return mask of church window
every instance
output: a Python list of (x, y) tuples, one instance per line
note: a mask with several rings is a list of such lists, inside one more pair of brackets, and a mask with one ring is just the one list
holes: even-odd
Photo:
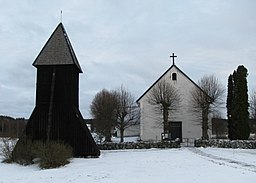
[(177, 74), (176, 73), (172, 73), (172, 80), (176, 80), (175, 81), (177, 80)]

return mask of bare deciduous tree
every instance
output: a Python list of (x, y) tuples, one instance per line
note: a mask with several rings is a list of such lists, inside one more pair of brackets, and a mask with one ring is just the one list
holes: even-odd
[(97, 94), (93, 100), (90, 107), (91, 113), (95, 121), (95, 126), (96, 132), (102, 134), (107, 142), (111, 141), (112, 131), (115, 128), (119, 129), (121, 138), (120, 141), (123, 142), (124, 140), (124, 131), (129, 127), (138, 124), (139, 118), (139, 112), (138, 108), (135, 104), (135, 100), (131, 93), (122, 86), (121, 86), (119, 90), (108, 91), (104, 89)]
[(152, 89), (149, 94), (148, 99), (149, 104), (154, 105), (156, 108), (157, 112), (162, 112), (163, 122), (162, 120), (164, 134), (165, 133), (168, 133), (168, 126), (169, 116), (170, 112), (178, 109), (181, 99), (180, 95), (177, 89), (165, 80), (160, 80)]
[(119, 90), (116, 90), (117, 102), (117, 107), (116, 111), (117, 121), (116, 127), (119, 129), (120, 133), (120, 142), (123, 142), (124, 140), (124, 131), (128, 128), (132, 126), (137, 125), (139, 121), (139, 110), (137, 106), (136, 107), (134, 98), (130, 92), (122, 86), (121, 86)]
[(199, 80), (198, 85), (200, 87), (196, 87), (192, 90), (191, 95), (191, 101), (192, 111), (195, 112), (202, 121), (202, 139), (209, 139), (208, 132), (209, 127), (208, 122), (208, 117), (211, 112), (222, 104), (222, 98), (225, 91), (224, 87), (219, 82), (217, 78), (213, 75), (208, 75), (210, 76), (205, 76)]
[(256, 91), (252, 92), (252, 93), (250, 97), (250, 110), (251, 118), (256, 119)]
[(95, 120), (95, 125), (94, 123), (97, 132), (105, 136), (105, 141), (110, 142), (111, 140), (112, 133), (111, 132), (114, 127), (115, 127), (116, 123), (116, 111), (117, 103), (116, 96), (115, 92), (111, 92), (105, 89), (103, 89), (103, 90), (96, 94), (90, 106), (90, 110), (92, 115)]

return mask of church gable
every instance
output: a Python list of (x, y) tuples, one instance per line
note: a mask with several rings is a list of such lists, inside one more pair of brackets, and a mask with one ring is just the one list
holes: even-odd
[[(163, 139), (163, 136), (173, 140), (177, 138), (181, 139), (185, 138), (190, 139), (200, 138), (201, 132), (201, 127), (198, 121), (198, 117), (191, 109), (191, 103), (190, 105), (191, 97), (191, 91), (197, 88), (202, 90), (198, 85), (173, 63), (173, 65), (168, 69), (141, 95), (137, 101), (140, 107), (140, 138), (144, 141), (153, 140), (157, 141)], [(163, 115), (161, 110), (155, 105), (150, 104), (150, 99), (151, 92), (155, 86), (156, 86), (163, 81), (166, 81), (175, 88), (180, 96), (180, 101), (178, 106), (168, 114), (168, 124), (164, 131), (163, 126)]]
[[(186, 81), (189, 83), (190, 83), (201, 90), (201, 88), (191, 79), (181, 70), (174, 64), (170, 67), (170, 68), (163, 73), (150, 87), (138, 98), (137, 103), (140, 103), (141, 99), (145, 97), (151, 90), (159, 81), (164, 79), (173, 85), (179, 88), (181, 87), (180, 85)], [(186, 87), (185, 85), (184, 87)]]

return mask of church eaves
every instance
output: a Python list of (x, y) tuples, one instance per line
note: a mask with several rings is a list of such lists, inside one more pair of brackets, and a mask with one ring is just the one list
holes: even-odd
[(38, 67), (36, 66), (49, 65), (71, 65), (75, 64), (77, 67), (80, 73), (82, 73), (82, 70), (76, 57), (75, 53), (69, 40), (68, 36), (62, 23), (60, 23), (54, 31), (46, 43), (33, 63), (33, 66)]

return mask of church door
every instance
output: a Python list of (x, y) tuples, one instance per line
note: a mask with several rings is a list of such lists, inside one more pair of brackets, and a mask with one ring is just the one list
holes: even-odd
[(174, 140), (178, 138), (179, 138), (181, 142), (182, 140), (182, 122), (170, 122), (169, 125), (169, 131), (171, 136), (171, 140)]

